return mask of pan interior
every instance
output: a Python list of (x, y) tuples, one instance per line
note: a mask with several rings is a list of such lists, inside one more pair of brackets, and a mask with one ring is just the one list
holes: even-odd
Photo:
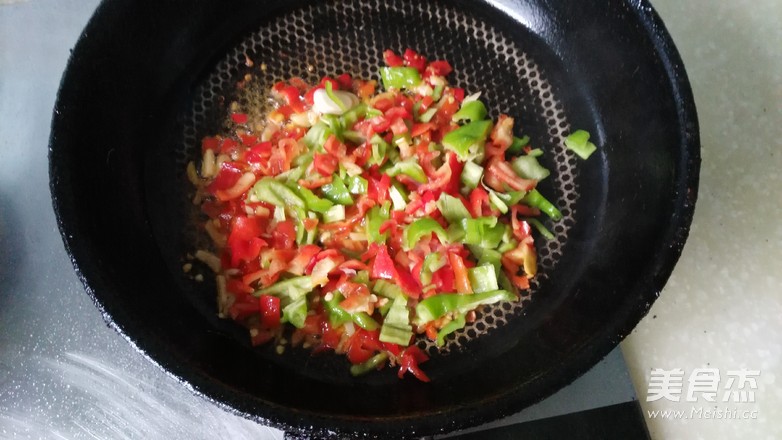
[[(278, 81), (299, 77), (314, 84), (326, 75), (334, 76), (346, 72), (358, 78), (378, 78), (384, 49), (400, 52), (409, 47), (432, 59), (447, 59), (455, 68), (448, 81), (470, 93), (480, 92), (494, 119), (502, 112), (516, 118), (515, 131), (530, 135), (533, 146), (546, 151), (541, 161), (553, 173), (541, 186), (543, 193), (557, 205), (565, 217), (557, 223), (547, 222), (547, 226), (556, 235), (554, 240), (536, 239), (540, 270), (522, 301), (483, 307), (476, 321), (446, 338), (446, 347), (438, 348), (426, 338), (419, 338), (418, 345), (434, 356), (444, 356), (453, 351), (463, 351), (469, 341), (489, 335), (497, 328), (520, 316), (525, 305), (548, 280), (567, 242), (568, 232), (575, 223), (575, 204), (578, 199), (578, 171), (575, 157), (564, 149), (563, 139), (571, 131), (564, 104), (557, 96), (557, 89), (548, 78), (548, 72), (530, 52), (530, 46), (540, 46), (531, 34), (506, 32), (479, 15), (439, 2), (375, 1), (314, 2), (271, 19), (245, 35), (201, 78), (177, 118), (178, 130), (171, 141), (176, 145), (173, 162), (155, 169), (174, 190), (153, 201), (158, 205), (149, 209), (159, 236), (171, 244), (165, 247), (171, 267), (175, 271), (181, 287), (204, 315), (214, 324), (243, 338), (247, 337), (215, 321), (214, 287), (208, 267), (196, 265), (196, 270), (186, 275), (180, 272), (184, 255), (209, 245), (196, 207), (189, 203), (193, 191), (184, 174), (187, 162), (198, 161), (202, 137), (226, 132), (229, 109), (234, 102), (246, 113), (262, 112), (265, 100), (264, 92)], [(202, 283), (193, 280), (199, 273), (207, 280)], [(171, 216), (172, 206), (180, 206), (179, 212)]]

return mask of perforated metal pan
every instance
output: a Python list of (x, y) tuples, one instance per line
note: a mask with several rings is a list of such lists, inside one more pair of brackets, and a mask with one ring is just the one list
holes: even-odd
[[(645, 314), (669, 275), (686, 239), (696, 197), (700, 156), (697, 119), (684, 68), (659, 18), (646, 1), (379, 1), (192, 1), (155, 3), (113, 0), (101, 4), (77, 44), (64, 77), (55, 110), (50, 147), (51, 189), (61, 232), (78, 274), (107, 321), (149, 358), (210, 401), (249, 418), (310, 437), (400, 437), (446, 432), (503, 417), (543, 398), (575, 379), (609, 352)], [(538, 242), (541, 273), (523, 302), (483, 308), (476, 322), (450, 338), (442, 351), (420, 342), (433, 358), (424, 365), (433, 382), (400, 381), (391, 370), (353, 379), (339, 356), (312, 356), (305, 350), (289, 350), (278, 356), (272, 348), (252, 348), (243, 329), (216, 317), (213, 282), (197, 282), (182, 272), (183, 256), (198, 246), (184, 165), (198, 156), (198, 139), (221, 130), (228, 102), (247, 98), (235, 86), (250, 72), (258, 89), (295, 75), (312, 80), (347, 71), (358, 77), (376, 77), (383, 50), (408, 48), (452, 62), (456, 73), (450, 81), (470, 92), (479, 91), (490, 110), (510, 114), (545, 154), (542, 162), (553, 172), (543, 187), (566, 217), (550, 225), (556, 239)], [(563, 148), (563, 137), (578, 127), (590, 131), (600, 150), (585, 162)]]

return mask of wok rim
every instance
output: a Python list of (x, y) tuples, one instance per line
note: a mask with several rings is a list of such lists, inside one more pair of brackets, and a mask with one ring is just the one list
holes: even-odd
[(555, 366), (545, 377), (537, 378), (533, 392), (521, 397), (508, 392), (498, 397), (493, 395), (491, 405), (475, 404), (437, 413), (405, 415), (388, 418), (372, 417), (340, 418), (312, 412), (298, 412), (269, 401), (263, 411), (251, 411), (242, 399), (241, 393), (232, 392), (191, 366), (180, 362), (173, 356), (164, 356), (166, 343), (132, 336), (135, 330), (132, 323), (119, 323), (107, 310), (101, 299), (101, 272), (88, 263), (96, 256), (80, 244), (75, 225), (81, 221), (71, 202), (78, 196), (61, 183), (69, 178), (69, 171), (57, 165), (67, 149), (57, 147), (63, 140), (59, 137), (70, 138), (67, 130), (61, 129), (63, 116), (58, 110), (63, 95), (72, 84), (73, 64), (81, 62), (79, 49), (91, 29), (99, 24), (105, 11), (106, 0), (99, 6), (79, 38), (71, 54), (57, 94), (49, 143), (49, 168), (50, 190), (57, 223), (65, 248), (80, 281), (107, 324), (121, 335), (141, 354), (195, 394), (231, 413), (289, 432), (332, 434), (336, 431), (345, 435), (376, 436), (393, 431), (408, 435), (424, 435), (457, 430), (486, 423), (518, 411), (542, 399), (569, 384), (594, 366), (619, 344), (646, 315), (670, 276), (680, 256), (692, 222), (697, 197), (700, 167), (700, 140), (698, 119), (691, 87), (681, 58), (661, 19), (648, 0), (624, 1), (654, 46), (655, 55), (663, 63), (676, 107), (676, 114), (679, 124), (677, 156), (679, 167), (673, 187), (678, 190), (671, 205), (676, 213), (663, 229), (662, 238), (655, 251), (659, 270), (642, 292), (638, 292), (647, 302), (639, 307), (622, 309), (624, 314), (594, 336), (595, 343), (570, 352), (569, 363)]

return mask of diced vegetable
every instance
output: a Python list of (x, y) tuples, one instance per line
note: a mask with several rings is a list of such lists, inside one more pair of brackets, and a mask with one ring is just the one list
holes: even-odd
[(471, 121), (480, 121), (485, 119), (488, 113), (483, 103), (477, 100), (472, 100), (463, 104), (460, 110), (451, 117), (454, 122)]
[(589, 156), (596, 151), (597, 147), (593, 143), (589, 141), (590, 135), (586, 130), (576, 130), (565, 139), (565, 146), (583, 159), (588, 159)]
[(461, 182), (469, 189), (475, 189), (480, 183), (484, 170), (482, 166), (478, 165), (471, 161), (465, 162), (464, 168), (461, 175)]
[(421, 83), (421, 78), (417, 69), (410, 67), (385, 67), (380, 69), (381, 76), (384, 86), (387, 90), (391, 88), (402, 89), (408, 89), (417, 86)]
[(407, 299), (402, 296), (398, 296), (393, 302), (386, 316), (380, 332), (380, 341), (405, 346), (409, 345), (410, 341), (413, 336), (412, 327), (409, 320), (409, 310), (407, 306)]
[(476, 154), (478, 149), (482, 148), (492, 128), (492, 122), (487, 120), (471, 122), (450, 132), (443, 137), (442, 143), (445, 148), (455, 152), (461, 160), (468, 160), (471, 154)]
[(550, 175), (550, 171), (541, 165), (536, 158), (537, 157), (525, 155), (524, 156), (520, 156), (513, 160), (511, 164), (514, 171), (521, 177), (527, 179), (531, 179), (541, 181)]
[(347, 187), (346, 186), (342, 178), (341, 179), (337, 173), (332, 176), (332, 182), (324, 185), (321, 189), (325, 197), (334, 203), (342, 205), (352, 205), (354, 202)]

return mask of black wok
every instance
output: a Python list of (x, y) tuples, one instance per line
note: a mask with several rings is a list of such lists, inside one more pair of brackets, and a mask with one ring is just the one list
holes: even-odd
[[(339, 2), (190, 0), (157, 2), (107, 0), (99, 7), (73, 51), (55, 106), (50, 146), (51, 191), (63, 239), (84, 286), (108, 322), (145, 355), (206, 399), (244, 416), (292, 432), (316, 436), (417, 436), (450, 431), (500, 418), (544, 398), (575, 379), (606, 355), (646, 313), (670, 274), (686, 239), (696, 199), (700, 157), (697, 117), (684, 68), (667, 32), (647, 1), (508, 0), (494, 1), (345, 1)], [(545, 188), (555, 199), (567, 218), (555, 226), (556, 240), (539, 244), (542, 272), (530, 299), (517, 306), (485, 310), (479, 323), (450, 340), (447, 353), (435, 354), (425, 366), (432, 383), (400, 380), (389, 370), (357, 379), (349, 376), (344, 359), (290, 350), (280, 357), (270, 348), (251, 348), (243, 331), (215, 317), (213, 285), (195, 282), (181, 271), (184, 255), (195, 248), (184, 163), (195, 158), (197, 138), (218, 131), (234, 86), (250, 71), (267, 83), (294, 75), (312, 78), (346, 71), (362, 77), (376, 75), (382, 49), (408, 47), (451, 62), (459, 73), (451, 80), (471, 91), (483, 90), (488, 107), (513, 115), (546, 154), (544, 164), (554, 171)], [(584, 162), (561, 148), (562, 136), (579, 127), (590, 131), (600, 150)], [(255, 61), (253, 67), (245, 65), (245, 54)]]

